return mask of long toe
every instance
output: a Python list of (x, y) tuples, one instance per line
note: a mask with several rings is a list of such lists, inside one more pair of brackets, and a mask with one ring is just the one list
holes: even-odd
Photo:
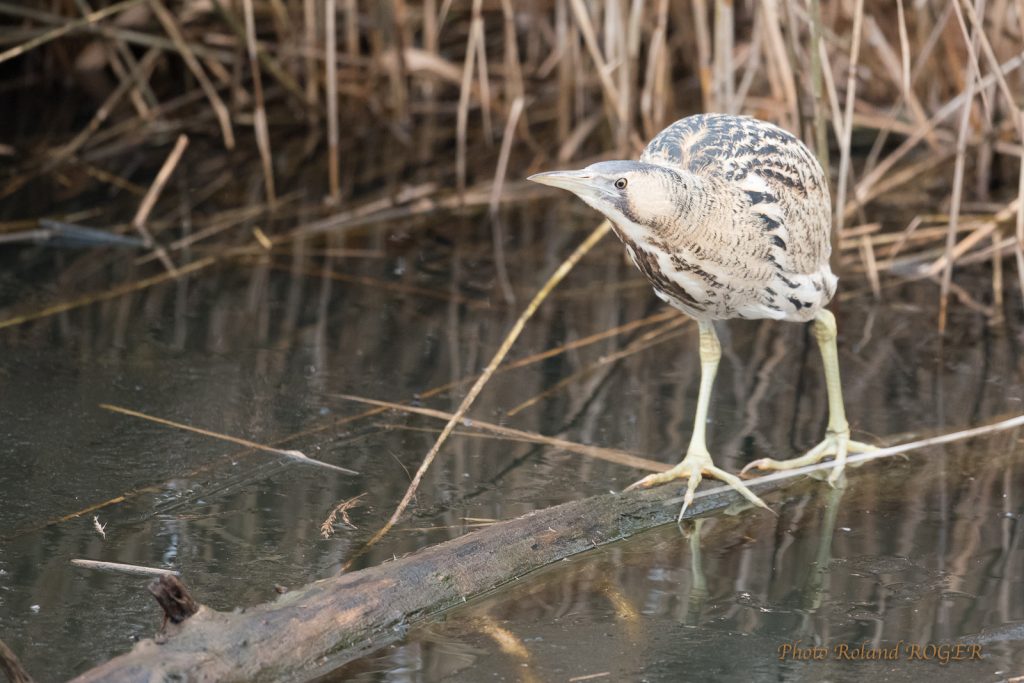
[(827, 438), (802, 456), (786, 460), (777, 460), (769, 458), (763, 458), (750, 462), (741, 470), (740, 475), (745, 476), (752, 470), (784, 470), (793, 469), (816, 463), (834, 451), (829, 450), (833, 444), (831, 436)]
[(747, 485), (736, 476), (715, 466), (706, 469), (707, 474), (722, 481), (734, 489), (750, 502), (764, 509), (774, 513), (763, 501), (763, 500), (751, 491)]
[(689, 469), (684, 470), (680, 464), (664, 472), (648, 475), (625, 488), (624, 492), (630, 491), (643, 488), (648, 488), (667, 483), (679, 479), (689, 477)]
[(686, 493), (684, 495), (684, 502), (676, 521), (681, 521), (686, 511), (692, 503), (695, 495), (696, 490), (702, 480), (702, 476), (699, 470), (691, 473), (688, 481)]
[(749, 463), (740, 471), (740, 476), (747, 476), (752, 470), (767, 471), (775, 471), (788, 470), (818, 463), (826, 457), (835, 456), (836, 463), (829, 477), (829, 481), (834, 484), (842, 473), (844, 468), (847, 454), (871, 452), (878, 449), (875, 446), (856, 441), (849, 440), (848, 434), (837, 434), (833, 433), (828, 435), (820, 443), (803, 455), (795, 458), (784, 460), (777, 460), (769, 458), (762, 458)]
[(734, 489), (750, 502), (762, 508), (770, 510), (767, 505), (742, 482), (738, 477), (715, 466), (710, 456), (702, 453), (691, 453), (685, 457), (683, 461), (665, 472), (649, 475), (627, 487), (625, 491), (651, 487), (684, 478), (688, 480), (682, 508), (679, 515), (680, 520), (693, 502), (697, 488), (705, 475), (720, 480)]

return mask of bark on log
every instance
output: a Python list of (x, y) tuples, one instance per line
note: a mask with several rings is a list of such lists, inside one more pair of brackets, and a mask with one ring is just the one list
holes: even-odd
[[(681, 503), (682, 486), (669, 485), (652, 490), (598, 496), (567, 503), (493, 525), (381, 565), (319, 581), (282, 595), (278, 600), (234, 613), (221, 613), (203, 606), (161, 640), (143, 640), (130, 651), (77, 677), (76, 682), (177, 680), (208, 681), (303, 680), (401, 638), (408, 626), (551, 563), (675, 520)], [(743, 500), (731, 488), (717, 487), (699, 492), (686, 517), (700, 516)], [(778, 487), (780, 482), (751, 483), (761, 493)]]

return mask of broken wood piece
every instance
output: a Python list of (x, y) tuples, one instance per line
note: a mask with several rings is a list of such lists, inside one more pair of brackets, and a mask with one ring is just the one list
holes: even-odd
[(149, 584), (147, 588), (164, 610), (165, 626), (167, 621), (178, 625), (198, 612), (199, 606), (191, 595), (187, 588), (176, 575), (163, 575)]

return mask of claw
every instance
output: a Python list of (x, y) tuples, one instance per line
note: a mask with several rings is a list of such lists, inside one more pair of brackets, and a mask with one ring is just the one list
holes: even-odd
[(762, 458), (752, 461), (742, 468), (739, 474), (742, 477), (747, 476), (749, 471), (753, 469), (768, 469), (769, 464), (772, 460), (768, 458)]
[(850, 440), (848, 431), (845, 432), (831, 432), (817, 445), (802, 456), (786, 460), (776, 460), (769, 458), (762, 458), (749, 463), (740, 471), (740, 476), (746, 476), (751, 470), (784, 470), (793, 469), (817, 463), (829, 456), (834, 456), (835, 464), (828, 478), (829, 485), (834, 486), (842, 475), (845, 467), (848, 453), (860, 453), (878, 450), (875, 446)]
[(677, 518), (677, 523), (681, 522), (688, 507), (692, 504), (696, 490), (702, 479), (702, 475), (699, 471), (691, 472), (688, 482), (687, 490), (684, 495), (683, 504)]
[(641, 479), (631, 484), (624, 489), (623, 492), (627, 492), (642, 488), (650, 488), (658, 483), (656, 480), (658, 476), (656, 473), (651, 475), (648, 475)]
[(676, 466), (665, 472), (649, 475), (627, 487), (624, 491), (630, 491), (641, 488), (646, 488), (683, 478), (688, 478), (686, 491), (683, 498), (683, 503), (677, 521), (681, 521), (686, 511), (693, 503), (696, 491), (704, 475), (718, 479), (733, 488), (750, 502), (764, 509), (771, 511), (769, 507), (736, 476), (721, 469), (714, 465), (709, 454), (698, 452), (691, 452)]

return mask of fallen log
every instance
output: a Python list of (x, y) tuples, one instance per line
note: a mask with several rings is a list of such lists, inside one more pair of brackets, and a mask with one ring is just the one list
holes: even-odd
[[(165, 680), (216, 681), (303, 680), (325, 672), (401, 638), (407, 627), (519, 578), (548, 564), (675, 520), (682, 501), (683, 483), (621, 494), (610, 494), (574, 501), (498, 523), (385, 564), (323, 580), (284, 594), (275, 601), (234, 613), (221, 613), (200, 605), (197, 612), (189, 594), (172, 579), (166, 585), (173, 610), (183, 607), (179, 623), (170, 611), (158, 640), (143, 640), (130, 651), (78, 676), (77, 682), (109, 681), (118, 682)], [(847, 467), (915, 450), (964, 440), (1024, 426), (1024, 415), (987, 425), (891, 446), (847, 458)], [(734, 504), (751, 505), (732, 488), (720, 486), (699, 491), (685, 518), (702, 516)], [(773, 473), (746, 481), (751, 490), (763, 495), (809, 473), (830, 470), (834, 463), (829, 461)]]
[[(343, 664), (402, 637), (408, 626), (559, 560), (675, 520), (681, 506), (683, 486), (668, 486), (651, 490), (597, 496), (563, 504), (492, 525), (377, 566), (322, 580), (285, 594), (274, 601), (233, 613), (222, 613), (201, 605), (193, 616), (161, 633), (158, 640), (143, 640), (130, 651), (78, 676), (76, 682), (109, 681), (193, 680), (212, 681), (301, 680)], [(730, 488), (721, 486), (700, 491), (685, 517), (699, 516), (745, 501)], [(760, 492), (771, 491), (787, 481), (770, 481), (752, 486)]]

